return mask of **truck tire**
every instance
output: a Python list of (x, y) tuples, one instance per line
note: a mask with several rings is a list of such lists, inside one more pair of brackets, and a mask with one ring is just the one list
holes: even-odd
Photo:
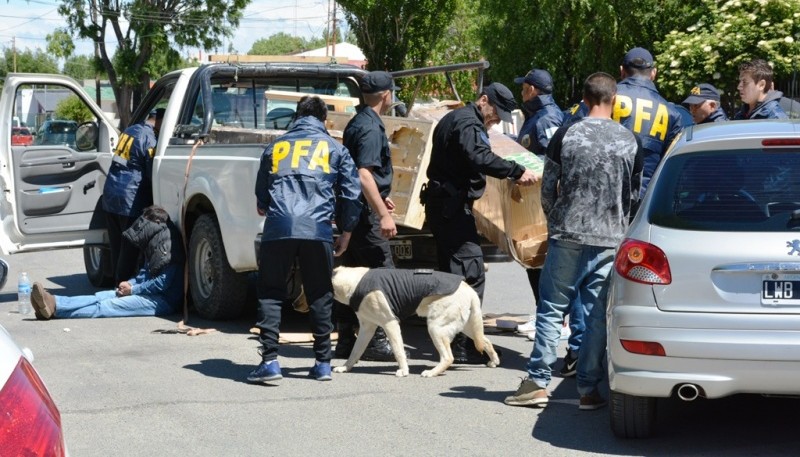
[(612, 391), (610, 397), (610, 423), (614, 435), (620, 438), (646, 438), (652, 436), (655, 427), (656, 409), (656, 399), (651, 397), (642, 397), (624, 394)]
[(112, 271), (110, 252), (108, 248), (100, 246), (84, 246), (83, 251), (84, 263), (87, 276), (92, 285), (99, 288), (115, 287)]
[(188, 250), (189, 286), (194, 307), (202, 317), (215, 320), (236, 318), (240, 315), (246, 301), (247, 287), (247, 276), (236, 272), (229, 266), (218, 224), (213, 215), (205, 214), (198, 218), (191, 233)]

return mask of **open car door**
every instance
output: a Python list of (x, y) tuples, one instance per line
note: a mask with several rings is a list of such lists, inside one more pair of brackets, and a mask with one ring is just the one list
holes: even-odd
[[(111, 163), (113, 148), (119, 137), (117, 129), (77, 82), (67, 76), (39, 74), (9, 74), (5, 81), (0, 102), (0, 177), (3, 190), (0, 207), (3, 229), (0, 235), (0, 247), (5, 254), (24, 251), (104, 243), (106, 237), (104, 219), (98, 209), (107, 173)], [(34, 134), (33, 145), (12, 145), (10, 140), (12, 120), (17, 118)]]

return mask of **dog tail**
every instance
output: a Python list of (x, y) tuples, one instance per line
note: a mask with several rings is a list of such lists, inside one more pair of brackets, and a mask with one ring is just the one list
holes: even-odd
[(494, 348), (492, 343), (485, 337), (480, 299), (476, 293), (473, 292), (470, 305), (470, 314), (465, 326), (465, 334), (473, 339), (477, 351), (488, 355), (489, 359), (487, 366), (492, 367), (496, 367), (500, 364), (499, 357)]

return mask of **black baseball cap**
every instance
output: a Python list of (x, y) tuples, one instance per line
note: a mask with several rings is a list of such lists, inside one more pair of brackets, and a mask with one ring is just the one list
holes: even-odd
[(551, 75), (548, 71), (541, 69), (532, 69), (524, 76), (515, 78), (514, 80), (515, 84), (520, 84), (527, 83), (533, 86), (545, 94), (550, 94), (553, 90), (553, 83)]
[(692, 87), (690, 94), (682, 103), (685, 104), (699, 104), (709, 100), (720, 101), (720, 93), (713, 85), (705, 83)]
[(628, 51), (624, 56), (622, 65), (627, 68), (646, 69), (654, 68), (654, 60), (652, 54), (647, 50), (639, 46)]
[(512, 111), (517, 108), (516, 102), (512, 93), (506, 86), (500, 83), (492, 83), (485, 87), (483, 92), (488, 98), (490, 103), (496, 108), (498, 115), (503, 121), (512, 122), (511, 110)]
[(372, 71), (363, 77), (360, 84), (361, 92), (367, 94), (371, 94), (389, 90), (399, 90), (400, 88), (395, 85), (393, 77), (390, 73), (383, 71)]

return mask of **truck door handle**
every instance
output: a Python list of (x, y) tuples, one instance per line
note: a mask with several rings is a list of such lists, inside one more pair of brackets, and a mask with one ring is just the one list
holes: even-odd
[(62, 165), (63, 168), (71, 168), (75, 166), (75, 162), (73, 161), (71, 162), (63, 162)]

